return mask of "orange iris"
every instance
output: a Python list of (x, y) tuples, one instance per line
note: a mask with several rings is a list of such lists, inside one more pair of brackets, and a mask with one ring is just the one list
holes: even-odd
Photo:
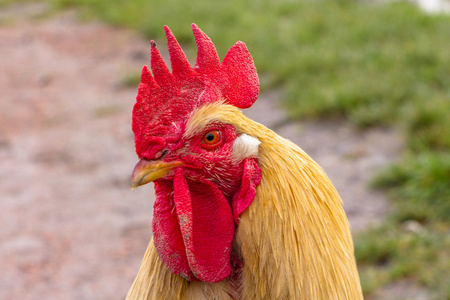
[(221, 138), (221, 136), (220, 131), (216, 130), (214, 130), (206, 133), (203, 137), (203, 143), (205, 143), (207, 145), (214, 145), (220, 142)]

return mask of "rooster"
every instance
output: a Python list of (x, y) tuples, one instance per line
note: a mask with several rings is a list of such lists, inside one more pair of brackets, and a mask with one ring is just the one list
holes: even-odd
[(253, 60), (244, 42), (238, 42), (229, 49), (222, 63), (211, 40), (193, 23), (193, 31), (198, 51), (195, 65), (193, 69), (168, 26), (164, 26), (171, 61), (172, 73), (167, 67), (155, 43), (151, 41), (151, 71), (144, 65), (132, 118), (132, 129), (135, 135), (136, 152), (139, 158), (131, 177), (132, 188), (154, 181), (156, 197), (152, 223), (153, 237), (149, 244), (137, 276), (126, 299), (362, 299), (362, 295), (349, 226), (339, 195), (321, 168), (299, 147), (260, 124), (244, 116), (240, 109), (248, 108), (255, 102), (259, 92), (259, 82)]

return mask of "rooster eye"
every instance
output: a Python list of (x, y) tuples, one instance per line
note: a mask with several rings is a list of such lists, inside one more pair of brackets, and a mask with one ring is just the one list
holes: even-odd
[(216, 130), (214, 130), (207, 133), (203, 136), (203, 142), (207, 145), (215, 145), (219, 143), (221, 139), (221, 136), (220, 131)]

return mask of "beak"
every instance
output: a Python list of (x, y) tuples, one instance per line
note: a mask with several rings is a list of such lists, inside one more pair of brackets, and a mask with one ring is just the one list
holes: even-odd
[(135, 166), (131, 176), (131, 188), (132, 190), (141, 185), (143, 185), (163, 177), (172, 169), (183, 164), (183, 162), (179, 161), (170, 162), (156, 161), (151, 161), (144, 158), (141, 158)]

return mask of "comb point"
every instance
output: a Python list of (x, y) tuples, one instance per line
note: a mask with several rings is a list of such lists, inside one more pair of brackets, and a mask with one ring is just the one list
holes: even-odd
[(141, 82), (148, 85), (151, 90), (158, 88), (158, 86), (153, 77), (150, 71), (146, 65), (144, 65), (144, 66), (141, 73)]
[(256, 101), (259, 91), (259, 81), (253, 59), (250, 54), (245, 43), (238, 41), (230, 48), (225, 57), (221, 66), (221, 68), (228, 80), (228, 84), (223, 90), (228, 102), (237, 107), (242, 108), (248, 108)]
[(168, 48), (171, 62), (172, 70), (173, 75), (177, 78), (187, 80), (193, 77), (193, 71), (187, 59), (185, 54), (181, 48), (174, 35), (168, 26), (165, 25), (164, 28), (167, 40)]
[(197, 58), (195, 66), (200, 72), (205, 73), (214, 73), (220, 66), (220, 60), (215, 47), (210, 38), (193, 22), (191, 25), (194, 35), (196, 41), (197, 49)]
[(167, 85), (171, 84), (172, 82), (173, 77), (164, 61), (160, 52), (156, 46), (155, 42), (151, 43), (151, 69), (153, 73), (154, 77), (154, 79), (160, 86)]

